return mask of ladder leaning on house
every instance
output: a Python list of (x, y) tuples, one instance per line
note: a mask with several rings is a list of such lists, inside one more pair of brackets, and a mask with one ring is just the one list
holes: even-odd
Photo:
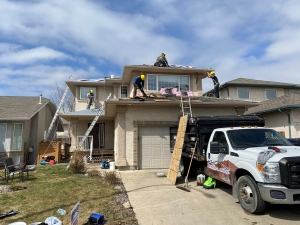
[[(47, 141), (51, 132), (55, 122), (58, 116), (58, 114), (61, 108), (65, 98), (66, 98), (66, 95), (69, 89), (69, 88), (66, 84), (66, 87), (61, 99), (61, 100), (58, 107), (57, 108), (56, 112), (49, 127), (45, 137), (44, 140)], [(71, 75), (69, 80), (71, 81), (72, 80), (72, 76)]]
[[(84, 142), (90, 133), (94, 126), (98, 120), (99, 117), (105, 113), (105, 104), (103, 104), (98, 110), (97, 108), (98, 112), (94, 119), (90, 125), (88, 129), (83, 137), (79, 143), (77, 147), (79, 148), (77, 149), (81, 149)], [(110, 93), (106, 100), (106, 101), (110, 98), (111, 94), (112, 93)]]
[(187, 115), (191, 117), (192, 117), (191, 101), (189, 94), (186, 99), (185, 97), (184, 99), (185, 95), (184, 98), (181, 94), (181, 100), (180, 105), (182, 110), (183, 116)]

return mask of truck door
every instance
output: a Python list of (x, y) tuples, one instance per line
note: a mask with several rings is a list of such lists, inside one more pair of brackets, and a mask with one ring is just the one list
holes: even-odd
[[(229, 184), (231, 184), (229, 162), (229, 146), (224, 132), (222, 131), (217, 131), (212, 135), (214, 135), (211, 142), (209, 144), (213, 143), (214, 148), (217, 148), (217, 151), (212, 151), (212, 149), (210, 149), (210, 152), (208, 153), (207, 168), (208, 171), (210, 175), (214, 178)], [(210, 148), (213, 146), (211, 145), (210, 145)]]

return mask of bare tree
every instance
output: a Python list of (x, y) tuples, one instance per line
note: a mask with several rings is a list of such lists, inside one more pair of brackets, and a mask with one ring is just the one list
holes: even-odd
[[(66, 88), (66, 86), (67, 85), (56, 82), (56, 88), (51, 92), (50, 97), (51, 101), (58, 107)], [(61, 108), (60, 111), (62, 113), (71, 112), (75, 111), (75, 99), (72, 93), (68, 90), (68, 91), (65, 98)]]

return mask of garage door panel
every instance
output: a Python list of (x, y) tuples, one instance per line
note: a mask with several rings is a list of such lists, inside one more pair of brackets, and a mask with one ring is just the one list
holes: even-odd
[(169, 131), (169, 127), (139, 127), (139, 154), (138, 152), (139, 160), (138, 164), (140, 169), (161, 168), (169, 168), (172, 156), (170, 152), (170, 144)]

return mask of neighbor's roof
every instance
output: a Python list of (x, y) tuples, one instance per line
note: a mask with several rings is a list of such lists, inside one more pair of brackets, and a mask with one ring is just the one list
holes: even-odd
[(255, 107), (249, 108), (247, 112), (244, 114), (262, 114), (281, 110), (290, 109), (299, 109), (300, 107), (300, 95), (298, 94), (287, 94), (280, 97), (269, 100), (263, 101), (262, 100), (261, 105)]
[[(279, 88), (285, 88), (296, 89), (300, 89), (300, 85), (298, 84), (287, 83), (279, 82), (268, 81), (262, 80), (258, 80), (243, 78), (239, 78), (226, 82), (222, 84), (220, 78), (218, 77), (220, 84), (220, 90), (229, 87), (260, 87)], [(203, 95), (207, 95), (210, 93), (214, 93), (214, 89), (212, 89), (204, 93), (203, 94)]]
[(40, 110), (46, 105), (50, 103), (52, 110), (56, 111), (56, 108), (54, 104), (48, 99), (44, 98), (41, 99), (41, 104), (39, 104), (40, 100), (39, 96), (0, 96), (0, 120), (6, 120), (4, 121), (13, 120), (28, 120), (32, 117)]
[(288, 83), (278, 82), (259, 80), (242, 78), (238, 78), (233, 80), (232, 80), (221, 85), (221, 88), (224, 88), (230, 86), (263, 86), (276, 87), (289, 88), (293, 88), (300, 89), (300, 85), (298, 84)]

